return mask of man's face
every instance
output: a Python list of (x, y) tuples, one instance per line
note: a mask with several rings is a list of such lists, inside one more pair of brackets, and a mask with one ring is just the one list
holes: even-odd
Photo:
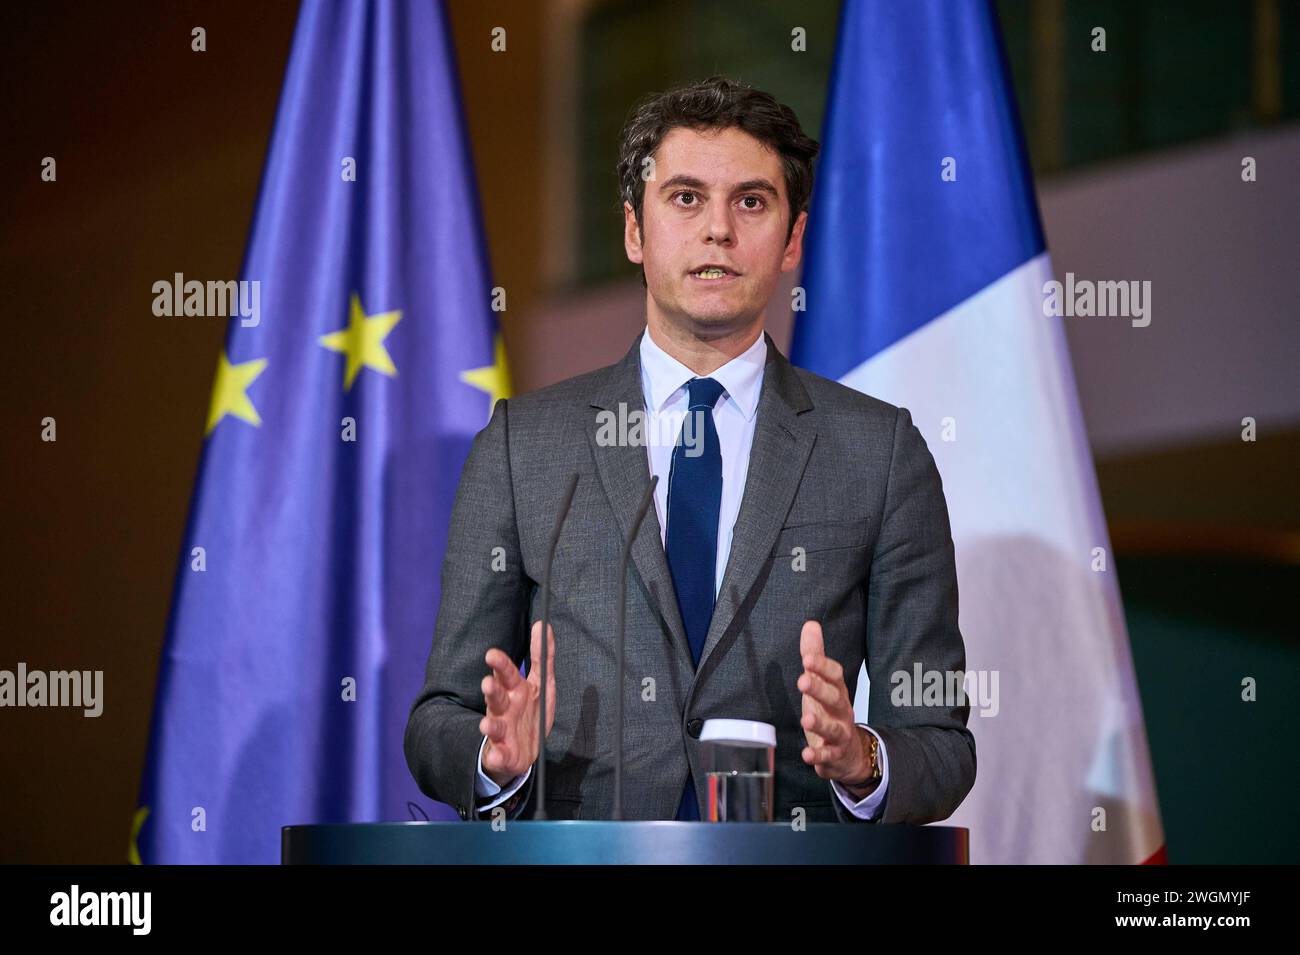
[[(647, 180), (643, 204), (643, 234), (639, 232), (632, 207), (625, 202), (625, 248), (631, 262), (642, 264), (647, 279), (650, 317), (673, 323), (703, 339), (744, 330), (761, 318), (781, 274), (798, 266), (806, 214), (801, 212), (787, 244), (788, 198), (779, 154), (739, 128), (700, 131), (676, 127), (665, 136), (655, 154), (654, 179)], [(722, 266), (722, 272), (698, 274), (705, 265)]]

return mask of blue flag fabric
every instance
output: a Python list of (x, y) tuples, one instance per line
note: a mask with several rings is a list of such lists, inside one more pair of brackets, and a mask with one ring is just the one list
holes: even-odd
[(910, 0), (904, 3), (847, 0), (842, 9), (820, 158), (807, 236), (803, 283), (809, 306), (795, 325), (791, 359), (796, 364), (836, 379), (1045, 249), (1010, 86), (995, 13), (985, 0)]
[(489, 275), (445, 9), (431, 2), (306, 2), (300, 10), (241, 277), (260, 284), (258, 321), (233, 317), (218, 369), (161, 662), (146, 771), (132, 832), (131, 860), (152, 863), (278, 863), (282, 825), (457, 817), (449, 807), (427, 801), (408, 772), (401, 744), (409, 706), (420, 688), (437, 612), (439, 570), (454, 493), (470, 443), (508, 387), (499, 335), (489, 305)]

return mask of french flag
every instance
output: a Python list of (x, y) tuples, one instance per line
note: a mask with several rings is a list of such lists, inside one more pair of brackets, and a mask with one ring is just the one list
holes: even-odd
[[(994, 8), (982, 0), (845, 0), (801, 276), (807, 310), (795, 315), (793, 363), (910, 410), (941, 471), (956, 552), (971, 729), (977, 741), (976, 786), (946, 824), (970, 827), (973, 863), (1135, 863), (1164, 861), (1164, 840), (1116, 572), (1061, 319), (1044, 314), (1044, 285), (1053, 279)], [(857, 691), (858, 720), (868, 721), (865, 667)]]

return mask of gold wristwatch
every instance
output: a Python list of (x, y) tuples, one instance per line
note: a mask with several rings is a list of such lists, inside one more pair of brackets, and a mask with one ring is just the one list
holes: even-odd
[(845, 784), (847, 789), (854, 790), (873, 789), (882, 780), (882, 770), (878, 753), (878, 739), (872, 731), (866, 729), (866, 734), (870, 739), (869, 757), (871, 768), (871, 773), (863, 783), (855, 785)]

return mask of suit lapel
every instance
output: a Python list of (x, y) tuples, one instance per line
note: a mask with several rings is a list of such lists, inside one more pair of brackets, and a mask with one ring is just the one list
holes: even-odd
[(743, 498), (735, 525), (728, 562), (700, 660), (701, 668), (736, 616), (769, 556), (793, 501), (815, 439), (816, 428), (800, 414), (812, 408), (812, 403), (789, 362), (777, 349), (770, 336), (764, 333), (768, 350)]
[[(622, 540), (627, 541), (637, 510), (650, 480), (650, 466), (646, 447), (619, 441), (604, 445), (596, 439), (599, 423), (594, 412), (587, 433), (598, 475), (615, 515)], [(652, 604), (668, 627), (687, 672), (693, 669), (692, 657), (661, 539), (661, 529), (653, 503), (643, 521), (632, 547), (631, 558)], [(627, 413), (645, 410), (641, 378), (638, 336), (626, 356), (602, 375), (591, 401), (592, 406), (620, 416), (620, 404)]]
[[(744, 492), (733, 535), (728, 562), (700, 660), (700, 668), (733, 621), (768, 558), (794, 498), (815, 439), (816, 427), (799, 416), (813, 405), (789, 362), (777, 349), (770, 336), (764, 333), (768, 350)], [(614, 512), (622, 538), (625, 542), (651, 473), (645, 447), (622, 442), (603, 444), (596, 439), (600, 423), (594, 413), (586, 431), (599, 478)], [(632, 559), (652, 604), (668, 627), (686, 670), (694, 669), (689, 645), (664, 551), (656, 509), (650, 507), (632, 547)], [(619, 408), (644, 411), (638, 337), (625, 357), (599, 377), (590, 406), (620, 415)]]

